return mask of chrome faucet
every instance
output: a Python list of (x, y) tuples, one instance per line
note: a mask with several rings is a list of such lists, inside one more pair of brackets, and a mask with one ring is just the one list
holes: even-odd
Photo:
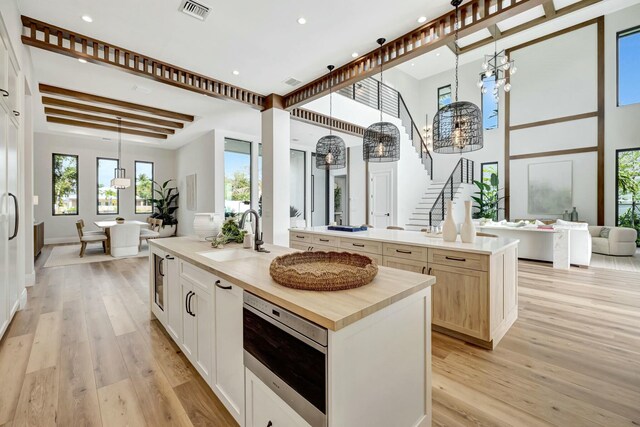
[(262, 232), (260, 230), (260, 224), (259, 219), (260, 219), (259, 215), (257, 211), (253, 209), (247, 209), (242, 215), (239, 225), (240, 230), (244, 229), (246, 218), (248, 214), (252, 214), (254, 218), (255, 222), (255, 240), (254, 249), (259, 252), (268, 253), (270, 252), (262, 247), (263, 243), (264, 244)]

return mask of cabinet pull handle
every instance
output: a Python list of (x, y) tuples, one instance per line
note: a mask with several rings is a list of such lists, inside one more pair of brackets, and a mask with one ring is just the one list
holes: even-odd
[(327, 239), (319, 239), (319, 241), (324, 242), (329, 242), (329, 240)]
[(266, 427), (273, 427), (273, 425), (272, 421), (268, 421), (268, 423)]
[(163, 265), (164, 259), (161, 258), (158, 264), (158, 273), (163, 277), (165, 276), (163, 268)]
[(407, 254), (412, 254), (412, 251), (411, 251), (396, 249), (397, 254), (398, 253)]
[(445, 259), (450, 260), (464, 262), (467, 260), (465, 258), (461, 258), (455, 257), (445, 256)]
[(20, 112), (16, 110), (13, 110), (13, 113), (15, 117), (16, 117), (20, 116)]
[(426, 266), (423, 266), (422, 269), (422, 274), (426, 274), (425, 273)]
[(185, 311), (189, 314), (191, 314), (189, 308), (189, 299), (191, 292), (192, 291), (189, 291), (186, 296), (185, 299)]
[(191, 296), (190, 294), (188, 301), (189, 314), (193, 317), (196, 317), (196, 315), (191, 309), (191, 300), (194, 295), (195, 297), (195, 293), (191, 291), (190, 292)]
[(428, 270), (428, 275), (431, 275), (432, 271), (432, 269), (430, 266)]
[(9, 92), (8, 91), (4, 89), (0, 89), (0, 93), (1, 93), (3, 97), (7, 97), (9, 96)]
[(306, 237), (304, 236), (296, 235), (296, 238), (304, 239)]
[(166, 256), (165, 258), (169, 260), (173, 260), (176, 258), (170, 255), (166, 255)]
[(363, 244), (359, 244), (353, 243), (351, 244), (355, 247), (360, 247), (362, 248), (366, 246)]
[(216, 287), (221, 288), (219, 289), (230, 290), (232, 289), (232, 285), (226, 286), (221, 285), (221, 281), (219, 280), (218, 279), (215, 283)]

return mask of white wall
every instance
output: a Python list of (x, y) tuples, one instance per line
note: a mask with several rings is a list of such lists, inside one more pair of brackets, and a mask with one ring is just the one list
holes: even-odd
[[(97, 215), (96, 157), (117, 158), (117, 143), (113, 141), (106, 142), (91, 138), (35, 133), (34, 144), (35, 194), (39, 195), (39, 204), (35, 208), (35, 220), (45, 222), (45, 243), (49, 244), (73, 241), (77, 241), (75, 222), (80, 219), (84, 220), (87, 227), (95, 228), (94, 221), (114, 218), (117, 215)], [(134, 213), (134, 160), (154, 162), (154, 180), (161, 183), (166, 180), (175, 178), (174, 151), (123, 142), (121, 165), (127, 172), (127, 177), (132, 180), (132, 187), (120, 191), (118, 215), (129, 219), (144, 220), (147, 215)], [(52, 153), (79, 155), (79, 215), (59, 216), (52, 216)]]
[(617, 71), (616, 56), (616, 33), (640, 25), (640, 4), (605, 17), (605, 152), (605, 224), (610, 225), (615, 225), (615, 200), (616, 188), (615, 165), (616, 149), (640, 147), (640, 103), (621, 107), (617, 107), (616, 102)]

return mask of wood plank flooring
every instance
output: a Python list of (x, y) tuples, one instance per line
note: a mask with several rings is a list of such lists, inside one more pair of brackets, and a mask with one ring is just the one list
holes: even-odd
[[(233, 426), (237, 424), (157, 322), (149, 318), (146, 259), (131, 259), (63, 267), (41, 268), (51, 250), (47, 246), (37, 262), (37, 284), (28, 290), (28, 306), (18, 313), (0, 344), (0, 426), (163, 426), (168, 425)], [(481, 349), (434, 332), (433, 337), (433, 426), (640, 426), (640, 273), (593, 268), (558, 271), (545, 264), (520, 262), (519, 319), (494, 352)]]

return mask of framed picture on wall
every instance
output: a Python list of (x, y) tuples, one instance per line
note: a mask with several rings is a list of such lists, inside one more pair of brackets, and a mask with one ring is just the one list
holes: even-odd
[(572, 209), (572, 161), (559, 161), (557, 162), (552, 162), (529, 164), (528, 169), (528, 213), (533, 214), (560, 215), (566, 210)]
[(186, 194), (187, 210), (193, 211), (197, 210), (197, 174), (191, 174), (186, 177)]

